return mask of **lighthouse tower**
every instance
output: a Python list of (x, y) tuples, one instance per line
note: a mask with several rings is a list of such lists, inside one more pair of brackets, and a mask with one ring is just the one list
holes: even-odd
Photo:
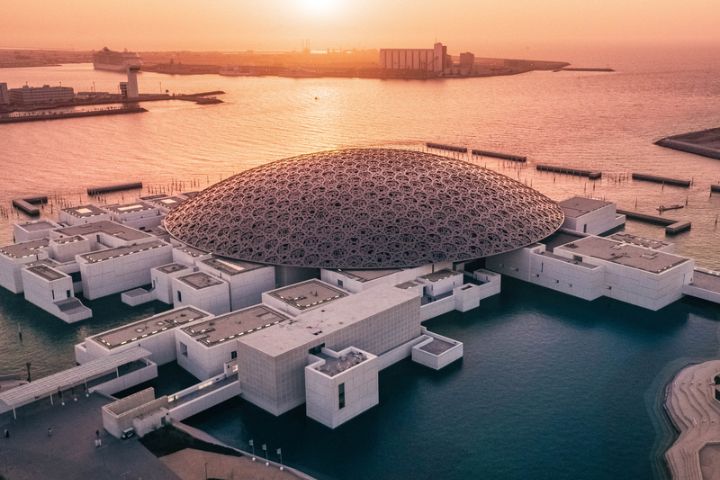
[(140, 67), (132, 65), (128, 67), (127, 93), (127, 99), (135, 99), (139, 98), (139, 93), (137, 77)]

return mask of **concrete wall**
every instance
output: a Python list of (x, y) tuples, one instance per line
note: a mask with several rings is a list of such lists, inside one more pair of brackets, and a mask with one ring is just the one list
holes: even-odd
[(561, 259), (534, 253), (531, 257), (531, 281), (536, 284), (564, 293), (588, 300), (593, 300), (605, 294), (605, 270), (603, 266), (583, 264), (585, 262), (574, 262), (567, 258)]
[(263, 292), (269, 291), (275, 289), (275, 267), (269, 266), (250, 270), (234, 275), (228, 275), (199, 261), (197, 268), (225, 281), (229, 284), (230, 296), (230, 310), (236, 310), (260, 303)]
[(486, 262), (486, 269), (521, 280), (530, 281), (531, 269), (531, 253), (537, 249), (544, 251), (546, 246), (540, 244), (536, 244), (531, 246), (506, 253), (498, 255), (487, 257)]
[[(49, 232), (51, 229), (61, 227), (56, 223), (47, 219), (43, 219), (36, 222), (28, 222), (24, 224), (13, 224), (13, 241), (17, 243), (41, 239), (49, 237)], [(39, 223), (40, 221), (48, 225), (48, 228), (36, 229), (26, 229), (24, 225), (31, 225)]]
[(74, 262), (76, 255), (92, 252), (92, 243), (87, 237), (83, 237), (76, 240), (65, 242), (59, 242), (55, 239), (51, 240), (49, 243), (50, 256), (59, 262)]
[(200, 380), (205, 380), (223, 372), (225, 363), (230, 362), (233, 351), (237, 352), (238, 348), (238, 344), (237, 340), (232, 340), (216, 344), (210, 347), (206, 346), (199, 342), (182, 330), (177, 330), (175, 337), (175, 342), (174, 347), (176, 351), (177, 361), (179, 365)]
[(151, 282), (152, 287), (155, 291), (156, 299), (162, 302), (171, 305), (175, 304), (174, 303), (172, 279), (181, 276), (189, 274), (193, 272), (194, 268), (192, 267), (174, 272), (168, 273), (164, 273), (158, 270), (159, 267), (155, 267), (150, 270)]
[(175, 308), (186, 306), (194, 306), (211, 313), (215, 315), (219, 315), (230, 311), (230, 294), (229, 285), (225, 282), (200, 289), (196, 289), (179, 278), (172, 278), (171, 280), (173, 291), (173, 304)]
[(162, 246), (139, 252), (90, 264), (78, 255), (77, 259), (82, 277), (83, 293), (85, 297), (91, 300), (149, 284), (151, 280), (150, 275), (150, 268), (171, 262), (172, 255), (172, 247), (168, 244)]
[[(435, 333), (423, 328), (424, 336), (424, 340), (416, 344), (412, 349), (412, 360), (415, 362), (436, 370), (439, 370), (456, 361), (462, 358), (464, 353), (464, 348), (463, 343)], [(455, 345), (440, 354), (433, 354), (422, 349), (422, 347), (434, 341), (436, 339), (438, 339)]]
[(189, 401), (180, 403), (175, 407), (175, 402), (171, 403), (169, 415), (172, 420), (181, 421), (241, 394), (239, 381), (235, 381), (205, 394), (197, 397)]
[(25, 265), (48, 258), (47, 249), (37, 250), (36, 255), (20, 258), (12, 258), (0, 253), (0, 285), (13, 293), (23, 293), (23, 283), (21, 271)]
[(63, 311), (56, 303), (74, 297), (74, 290), (72, 280), (70, 276), (61, 273), (62, 277), (55, 280), (48, 280), (34, 273), (27, 269), (23, 269), (21, 273), (24, 287), (24, 296), (26, 300), (67, 323), (72, 323), (92, 317), (92, 313), (90, 309), (85, 308), (77, 310)]
[(624, 224), (626, 219), (624, 215), (618, 215), (616, 211), (616, 204), (609, 204), (588, 213), (575, 218), (566, 217), (561, 228), (566, 228), (581, 233), (599, 235), (614, 229)]
[[(175, 337), (175, 329), (168, 329), (168, 330), (133, 341), (128, 341), (127, 344), (118, 346), (110, 349), (92, 339), (86, 339), (84, 343), (85, 347), (85, 351), (80, 353), (82, 358), (93, 359), (104, 357), (137, 347), (141, 347), (151, 352), (150, 360), (159, 365), (163, 365), (176, 360)], [(76, 354), (76, 361), (79, 363), (85, 363), (79, 359)], [(149, 323), (152, 322), (152, 317), (147, 319)]]
[(109, 381), (93, 387), (89, 388), (90, 394), (96, 391), (107, 395), (112, 395), (116, 393), (130, 388), (153, 379), (158, 376), (156, 363), (148, 362), (149, 364), (145, 367), (131, 372)]
[[(333, 429), (366, 411), (379, 403), (378, 372), (377, 357), (368, 353), (364, 352), (368, 359), (332, 377), (318, 371), (316, 367), (320, 366), (326, 362), (321, 359), (305, 367), (306, 412), (307, 416)], [(344, 405), (339, 404), (339, 391), (341, 384), (344, 391)], [(342, 355), (353, 349), (349, 348), (337, 353)], [(323, 351), (330, 353), (327, 349)]]

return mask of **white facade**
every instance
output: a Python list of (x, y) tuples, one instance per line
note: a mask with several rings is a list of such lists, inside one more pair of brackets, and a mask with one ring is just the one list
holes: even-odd
[(72, 278), (68, 275), (45, 265), (37, 265), (32, 267), (24, 268), (21, 273), (24, 289), (24, 298), (38, 307), (68, 323), (72, 323), (92, 317), (92, 311), (75, 298)]
[(150, 230), (160, 225), (164, 215), (158, 208), (145, 202), (137, 202), (127, 204), (106, 206), (105, 208), (110, 214), (111, 220), (136, 229), (145, 230)]
[(14, 242), (23, 242), (48, 238), (50, 230), (61, 227), (57, 223), (44, 219), (17, 224), (13, 224), (13, 236)]
[(84, 296), (90, 300), (146, 285), (151, 283), (150, 272), (151, 268), (169, 263), (172, 258), (172, 247), (168, 244), (159, 240), (127, 247), (120, 247), (77, 256), (76, 259), (80, 267)]
[(415, 362), (436, 370), (439, 370), (456, 361), (463, 357), (463, 343), (440, 335), (429, 331), (423, 327), (424, 339), (412, 347), (412, 360)]
[(72, 87), (53, 86), (45, 85), (41, 87), (30, 87), (26, 85), (19, 88), (8, 89), (10, 102), (21, 105), (43, 104), (54, 103), (65, 103), (74, 101), (74, 91)]
[(215, 315), (219, 315), (230, 311), (230, 291), (228, 283), (202, 272), (197, 272), (170, 279), (172, 285), (173, 293), (173, 304), (175, 307), (186, 306), (196, 306)]
[(0, 285), (13, 293), (23, 293), (23, 283), (21, 271), (25, 265), (48, 258), (48, 239), (41, 239), (0, 247)]
[(562, 228), (581, 233), (599, 235), (615, 229), (625, 224), (626, 216), (617, 214), (616, 207), (614, 203), (583, 197), (574, 197), (558, 203), (565, 214), (565, 219)]
[(172, 279), (181, 276), (192, 273), (193, 269), (184, 265), (177, 263), (171, 263), (169, 264), (155, 267), (150, 270), (151, 284), (155, 295), (155, 299), (170, 305), (174, 305), (173, 288)]
[[(305, 367), (305, 388), (307, 416), (333, 429), (373, 407), (379, 403), (378, 375), (378, 363), (375, 355), (353, 347), (349, 347), (338, 352), (326, 348), (322, 348), (322, 357), (310, 355), (314, 362)], [(341, 366), (343, 362), (348, 363), (348, 368), (327, 368), (328, 364), (339, 363)], [(348, 359), (357, 358), (359, 363), (353, 365)]]
[(58, 216), (59, 222), (70, 226), (74, 225), (90, 223), (104, 220), (107, 221), (111, 220), (110, 213), (94, 205), (82, 205), (75, 207), (71, 207), (60, 210)]
[(140, 66), (129, 66), (127, 71), (128, 75), (127, 86), (127, 99), (135, 99), (139, 98), (139, 91), (138, 84), (137, 75), (140, 69)]
[(197, 261), (198, 270), (205, 272), (224, 281), (229, 285), (230, 297), (230, 310), (236, 310), (260, 303), (262, 298), (262, 293), (275, 288), (275, 267), (223, 259), (214, 257)]

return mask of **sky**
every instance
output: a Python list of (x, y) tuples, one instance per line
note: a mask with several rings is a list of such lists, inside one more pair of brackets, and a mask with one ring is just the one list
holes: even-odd
[(25, 0), (21, 2), (4, 2), (0, 35), (0, 47), (77, 49), (122, 48), (141, 51), (158, 50), (299, 50), (306, 40), (312, 49), (340, 48), (425, 47), (438, 40), (450, 45), (452, 53), (469, 50), (479, 55), (508, 54), (548, 51), (562, 47), (637, 44), (677, 45), (694, 44), (720, 44), (720, 0), (203, 0), (125, 0), (120, 2), (103, 0), (65, 0), (58, 2), (43, 0)]

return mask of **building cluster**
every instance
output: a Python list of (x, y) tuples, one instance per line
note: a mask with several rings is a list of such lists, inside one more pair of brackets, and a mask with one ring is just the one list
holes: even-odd
[[(77, 96), (72, 87), (43, 85), (42, 87), (33, 87), (26, 85), (16, 88), (8, 88), (7, 83), (0, 82), (0, 105), (13, 105), (22, 107), (29, 106), (47, 106), (67, 104), (71, 103), (76, 99), (82, 99), (99, 98), (110, 94), (106, 92), (78, 92)], [(137, 76), (140, 70), (138, 66), (127, 67), (127, 81), (119, 83), (120, 94), (123, 99), (139, 99), (139, 90)]]
[(441, 76), (445, 75), (466, 76), (473, 74), (475, 65), (475, 55), (470, 52), (464, 52), (459, 55), (459, 62), (454, 62), (452, 56), (447, 53), (447, 46), (438, 42), (430, 49), (419, 49), (387, 48), (379, 50), (379, 67), (384, 71), (409, 74), (421, 74), (425, 76)]
[[(113, 394), (157, 377), (158, 366), (175, 361), (200, 382), (174, 394), (158, 396), (150, 388), (102, 407), (105, 430), (119, 437), (134, 431), (141, 435), (169, 421), (184, 419), (237, 395), (276, 416), (305, 404), (307, 416), (333, 429), (378, 404), (378, 372), (404, 359), (438, 370), (463, 357), (463, 343), (428, 331), (422, 323), (452, 311), (466, 312), (479, 307), (481, 301), (500, 292), (502, 274), (591, 301), (603, 296), (651, 310), (659, 310), (687, 294), (720, 304), (720, 274), (697, 268), (693, 260), (672, 253), (673, 244), (618, 232), (626, 222), (612, 203), (579, 196), (557, 203), (519, 183), (464, 162), (413, 152), (378, 150), (352, 150), (293, 158), (248, 171), (197, 194), (147, 196), (125, 205), (85, 205), (61, 209), (56, 222), (46, 219), (14, 225), (15, 244), (0, 247), (0, 285), (66, 322), (77, 322), (93, 315), (75, 294), (90, 300), (118, 294), (131, 307), (153, 301), (168, 304), (168, 311), (89, 337), (74, 347), (77, 367), (0, 393), (0, 414), (40, 401), (65, 401), (69, 390)], [(413, 176), (426, 173), (437, 195), (429, 197)], [(318, 171), (322, 185), (305, 178), (312, 171)], [(319, 210), (322, 199), (332, 199), (332, 208)], [(479, 183), (485, 190), (470, 195)]]

